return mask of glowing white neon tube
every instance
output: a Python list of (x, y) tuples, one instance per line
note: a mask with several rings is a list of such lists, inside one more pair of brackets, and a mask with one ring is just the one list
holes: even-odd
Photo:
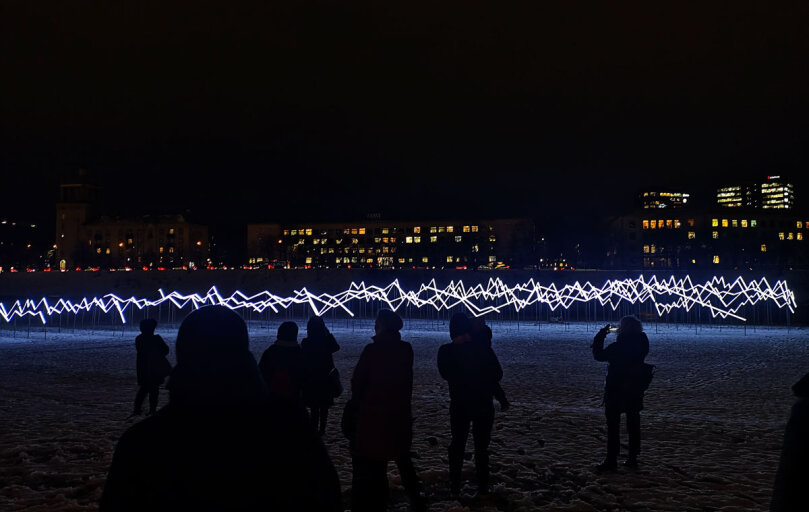
[(743, 307), (771, 301), (779, 308), (787, 308), (793, 313), (796, 306), (795, 296), (784, 281), (779, 280), (772, 285), (764, 278), (747, 282), (741, 276), (729, 283), (722, 277), (715, 277), (704, 283), (694, 284), (690, 277), (659, 279), (655, 276), (648, 278), (641, 276), (635, 279), (607, 280), (600, 288), (588, 282), (568, 284), (560, 287), (552, 283), (544, 285), (531, 279), (525, 283), (509, 286), (498, 279), (489, 279), (487, 283), (468, 286), (461, 281), (453, 281), (441, 289), (433, 279), (416, 290), (404, 290), (396, 280), (384, 287), (352, 282), (347, 290), (334, 294), (314, 294), (304, 287), (287, 297), (278, 296), (266, 290), (250, 296), (238, 290), (224, 298), (214, 285), (205, 295), (195, 294), (185, 295), (175, 291), (166, 293), (161, 289), (158, 298), (123, 298), (113, 294), (73, 301), (62, 298), (51, 304), (45, 297), (38, 300), (19, 300), (8, 306), (0, 302), (0, 316), (7, 322), (28, 316), (38, 317), (44, 324), (49, 316), (98, 310), (106, 313), (115, 310), (124, 323), (126, 309), (132, 307), (139, 309), (169, 303), (180, 310), (189, 306), (195, 309), (205, 305), (221, 305), (235, 310), (244, 309), (259, 313), (269, 309), (276, 313), (296, 304), (307, 304), (316, 316), (338, 309), (354, 316), (349, 306), (353, 300), (376, 301), (393, 310), (406, 306), (431, 307), (439, 311), (461, 306), (475, 316), (501, 312), (509, 308), (519, 311), (535, 304), (547, 304), (551, 310), (566, 309), (577, 303), (597, 302), (614, 310), (624, 301), (630, 304), (652, 302), (659, 316), (677, 309), (688, 311), (696, 307), (707, 309), (713, 317), (745, 319), (737, 313)]

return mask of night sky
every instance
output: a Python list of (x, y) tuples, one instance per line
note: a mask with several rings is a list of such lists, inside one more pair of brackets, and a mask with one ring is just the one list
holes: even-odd
[(727, 179), (756, 180), (770, 173), (794, 177), (799, 200), (808, 196), (809, 130), (809, 3), (728, 2), (725, 6), (660, 2), (595, 6), (574, 2), (533, 2), (507, 7), (466, 2), (86, 2), (8, 1), (0, 10), (0, 214), (51, 222), (59, 177), (84, 166), (97, 174), (104, 187), (110, 213), (191, 210), (200, 221), (221, 223), (284, 220), (345, 220), (377, 211), (390, 218), (480, 215), (536, 217), (540, 223), (596, 209), (606, 212), (625, 210), (640, 186), (677, 186), (700, 193)]

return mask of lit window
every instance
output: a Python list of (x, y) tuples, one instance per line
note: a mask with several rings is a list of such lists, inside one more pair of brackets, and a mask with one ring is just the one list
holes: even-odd
[(352, 228), (351, 230), (351, 234), (355, 235), (358, 234), (358, 229), (356, 228)]
[(649, 221), (647, 220), (643, 220), (642, 223), (642, 229), (649, 229)]
[[(110, 248), (106, 248), (105, 253), (106, 254), (110, 254)], [(30, 248), (30, 243), (28, 247)]]
[(496, 237), (494, 235), (490, 235), (489, 238), (489, 242), (494, 242), (496, 241)]
[(436, 236), (431, 236), (430, 238), (430, 242), (434, 243), (437, 242), (438, 237)]
[(738, 221), (737, 219), (733, 219), (732, 222), (732, 227), (737, 228), (738, 226)]
[(401, 257), (399, 258), (398, 259), (398, 263), (402, 264), (405, 263), (405, 258)]
[(389, 228), (382, 228), (382, 234), (389, 234)]
[(422, 261), (423, 263), (427, 263), (429, 262), (429, 258), (425, 256), (426, 257), (422, 257)]
[(283, 230), (283, 235), (285, 236), (289, 235), (289, 230)]
[(742, 219), (741, 222), (741, 227), (743, 228), (747, 228), (748, 226), (748, 221), (746, 219)]
[(643, 251), (644, 253), (648, 253), (650, 252), (650, 248), (649, 245), (644, 245), (643, 247)]
[(681, 223), (680, 220), (675, 220), (674, 222), (674, 226), (675, 228), (679, 228), (681, 227)]
[(307, 228), (305, 231), (306, 236), (307, 235), (309, 235), (311, 236), (313, 232), (311, 228)]
[(784, 240), (785, 238), (785, 234), (783, 232), (779, 232), (778, 235), (779, 240)]
[(307, 264), (311, 264), (312, 262), (312, 257), (308, 257), (305, 259), (305, 263)]
[(470, 232), (470, 226), (466, 225), (464, 225), (462, 229), (463, 232), (466, 233)]
[[(359, 234), (362, 235), (366, 234), (366, 228), (359, 228)], [(307, 234), (309, 234), (308, 232)]]
[(757, 227), (757, 221), (755, 220), (751, 220), (750, 223), (750, 227)]
[(690, 228), (695, 226), (695, 219), (688, 219), (687, 222)]
[(650, 247), (650, 252), (653, 254), (657, 252), (657, 249), (655, 244), (652, 244)]
[(693, 231), (689, 231), (687, 235), (688, 239), (694, 239), (695, 237), (695, 232)]
[(366, 261), (366, 263), (373, 263), (373, 258), (367, 258)]
[(673, 225), (673, 223), (671, 219), (667, 219), (666, 222), (666, 228), (671, 229)]
[(652, 229), (656, 229), (657, 227), (657, 221), (655, 220), (651, 220), (650, 223), (650, 228)]
[(787, 240), (793, 240), (794, 238), (794, 234), (791, 232), (790, 231), (787, 235)]
[(169, 234), (172, 235), (176, 232), (175, 231), (174, 228), (170, 228), (169, 230)]
[(433, 226), (431, 226), (430, 229), (430, 233), (436, 233), (437, 231), (437, 227)]
[(724, 228), (728, 227), (729, 224), (728, 219), (722, 219), (721, 226)]
[(374, 239), (375, 243), (380, 243), (381, 239), (380, 237), (375, 237)]
[(421, 241), (421, 237), (415, 237), (413, 238), (414, 242), (415, 243), (420, 243)]
[(719, 234), (718, 231), (712, 231), (712, 237), (713, 239), (717, 239), (719, 238)]
[(359, 242), (360, 241), (356, 238), (352, 238), (352, 244), (358, 244)]
[(447, 255), (446, 260), (448, 263), (452, 263), (453, 262), (453, 258), (452, 256), (448, 256)]
[(447, 228), (446, 229), (448, 233), (450, 233), (454, 232), (454, 227), (452, 226), (447, 226)]
[(472, 225), (474, 226), (471, 226), (471, 231), (474, 232), (478, 232), (479, 228), (480, 227), (476, 225)]
[(462, 236), (458, 235), (457, 235), (453, 238), (455, 238), (455, 242), (461, 242), (462, 240)]
[(796, 234), (797, 240), (802, 241), (803, 239), (803, 233), (799, 232), (798, 231), (797, 236)]
[(796, 227), (799, 229), (801, 229), (803, 228), (803, 224), (802, 221), (797, 221), (796, 223)]
[(409, 237), (409, 236), (405, 238), (405, 242), (408, 244), (411, 244), (413, 241), (413, 237)]
[(169, 248), (169, 253), (174, 253), (174, 249), (176, 249), (172, 246), (170, 247)]
[(439, 226), (438, 228), (438, 232), (441, 233), (447, 232), (446, 231), (446, 227), (444, 226)]
[(417, 226), (413, 228), (413, 233), (417, 233), (415, 234), (421, 233), (421, 227)]
[(496, 256), (492, 255), (493, 256), (489, 256), (488, 260), (491, 264), (492, 263), (496, 262)]
[(714, 264), (718, 264), (720, 261), (720, 259), (718, 255), (714, 255), (712, 260)]
[(716, 218), (712, 219), (712, 227), (718, 227), (718, 219), (714, 219)]
[(766, 244), (761, 244), (760, 248), (761, 252), (767, 252), (767, 248)]
[(161, 255), (164, 251), (164, 247), (160, 246), (162, 247), (159, 247), (159, 252)]

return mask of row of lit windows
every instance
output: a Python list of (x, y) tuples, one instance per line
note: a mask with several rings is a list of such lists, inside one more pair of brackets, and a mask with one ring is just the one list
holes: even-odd
[[(283, 230), (283, 236), (293, 235), (292, 236), (304, 235), (309, 236), (313, 235), (313, 228), (301, 228), (299, 229), (287, 229)], [(432, 226), (428, 228), (430, 233), (453, 233), (456, 226)], [(365, 235), (368, 228), (360, 227), (358, 228), (343, 228), (343, 234), (352, 235)], [(479, 225), (463, 225), (461, 229), (463, 233), (475, 232), (479, 232)], [(391, 232), (397, 232), (397, 228), (381, 228), (381, 234), (388, 234)], [(423, 231), (421, 226), (416, 226), (412, 228), (414, 234), (419, 234)]]
[(791, 232), (786, 233), (782, 232), (779, 232), (778, 235), (779, 240), (792, 240), (796, 239), (799, 240), (803, 240), (803, 233), (799, 232), (795, 234)]
[[(678, 219), (658, 219), (660, 220), (654, 219), (649, 220), (645, 218), (642, 222), (642, 229), (676, 229), (681, 227), (681, 221)], [(694, 219), (688, 219), (689, 226), (694, 226)]]
[(713, 218), (711, 222), (712, 227), (719, 227), (720, 225), (725, 228), (728, 227), (732, 227), (736, 228), (738, 227), (747, 228), (748, 226), (753, 228), (757, 227), (757, 220), (753, 219), (753, 220), (741, 219), (743, 220), (733, 219), (721, 219)]

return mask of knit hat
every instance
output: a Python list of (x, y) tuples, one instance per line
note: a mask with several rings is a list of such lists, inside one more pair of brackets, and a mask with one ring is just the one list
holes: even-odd
[(450, 318), (449, 329), (451, 338), (453, 339), (461, 335), (470, 333), (471, 329), (471, 323), (468, 317), (463, 313), (456, 313)]
[(277, 334), (277, 340), (282, 341), (286, 341), (297, 342), (298, 331), (298, 327), (296, 323), (291, 321), (286, 321), (281, 324), (278, 329)]
[(244, 320), (235, 312), (224, 306), (206, 306), (190, 313), (183, 321), (179, 329), (176, 342), (176, 355), (178, 365), (214, 363), (223, 358), (236, 357), (249, 352), (248, 332)]
[(400, 316), (396, 313), (388, 309), (381, 309), (376, 317), (375, 327), (378, 332), (398, 332), (403, 326), (403, 322)]

